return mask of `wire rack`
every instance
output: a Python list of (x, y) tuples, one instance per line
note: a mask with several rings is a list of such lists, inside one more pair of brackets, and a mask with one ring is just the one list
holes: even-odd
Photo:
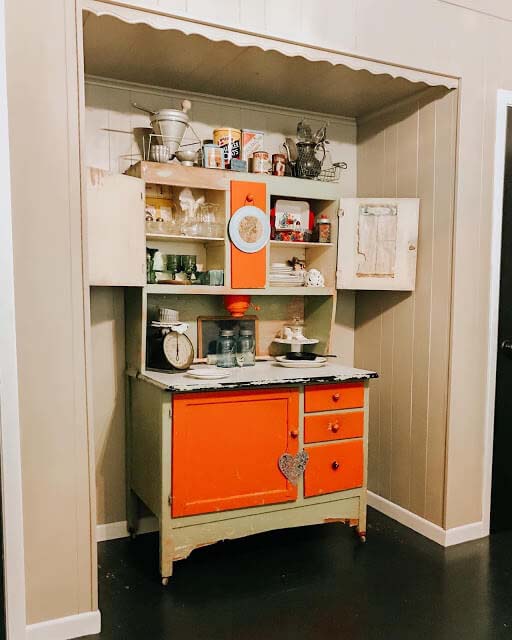
[(324, 182), (339, 182), (341, 175), (342, 171), (345, 171), (348, 167), (347, 162), (337, 162), (330, 167), (322, 170), (316, 179), (316, 180)]

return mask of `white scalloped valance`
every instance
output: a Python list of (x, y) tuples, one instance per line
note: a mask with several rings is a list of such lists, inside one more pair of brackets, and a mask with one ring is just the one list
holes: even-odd
[[(269, 83), (272, 78), (271, 66), (281, 67), (280, 79), (286, 84), (284, 71), (294, 74), (300, 71), (296, 59), (302, 59), (314, 64), (309, 71), (303, 63), (304, 76), (314, 82), (320, 75), (326, 80), (323, 85), (318, 84), (318, 90), (325, 93), (320, 102), (328, 105), (330, 95), (333, 99), (332, 107), (342, 108), (345, 104), (334, 101), (334, 90), (341, 92), (353, 81), (361, 84), (361, 96), (375, 91), (375, 103), (364, 109), (360, 103), (348, 104), (346, 115), (359, 115), (382, 107), (377, 97), (388, 89), (390, 99), (400, 100), (428, 86), (452, 89), (459, 87), (457, 78), (384, 63), (355, 56), (342, 54), (331, 50), (308, 46), (199, 22), (186, 18), (170, 17), (151, 10), (143, 10), (98, 0), (82, 0), (82, 8), (97, 16), (108, 16), (132, 25), (146, 25), (156, 30), (173, 32), (195, 37), (190, 40), (191, 56), (197, 48), (198, 59), (205, 65), (204, 53), (207, 43), (199, 44), (197, 36), (218, 44), (217, 51), (210, 57), (215, 58), (215, 53), (231, 59), (246, 55), (242, 62), (244, 71), (252, 63), (265, 71)], [(97, 56), (89, 55), (86, 45), (86, 71), (94, 75), (113, 75), (119, 79), (131, 80), (127, 71), (120, 71), (121, 64), (129, 65), (125, 56), (119, 63), (118, 68), (108, 65), (104, 57), (110, 54), (107, 45), (108, 36), (102, 36), (102, 29), (91, 27), (93, 44)], [(144, 43), (140, 33), (134, 40), (137, 46), (142, 46), (148, 74), (152, 77), (152, 84), (159, 84), (160, 77), (153, 77), (153, 70), (162, 62), (162, 58), (151, 57), (151, 39)], [(359, 81), (353, 72), (363, 70), (380, 78), (380, 82)], [(119, 33), (120, 48), (128, 52), (126, 41), (129, 34), (125, 31)], [(176, 35), (169, 42), (170, 48), (177, 43), (183, 48), (185, 42)], [(245, 81), (241, 70), (240, 81), (225, 89), (234, 90)], [(228, 45), (247, 50), (229, 55)], [(134, 68), (140, 63), (132, 42)], [(87, 60), (95, 57), (98, 61), (87, 70)], [(188, 76), (183, 87), (189, 90), (192, 80)], [(288, 68), (276, 54), (288, 57)], [(84, 30), (84, 39), (86, 42), (88, 23), (86, 19)], [(419, 85), (407, 89), (405, 81)], [(329, 65), (336, 70), (336, 76), (329, 72)], [(392, 87), (384, 84), (392, 85), (388, 78), (396, 79)], [(166, 51), (159, 38), (162, 51)], [(244, 98), (244, 94), (232, 96)], [(211, 60), (213, 74), (215, 69)], [(173, 49), (178, 53), (178, 46)], [(267, 52), (266, 57), (260, 52)], [(248, 100), (255, 97), (248, 95)], [(297, 96), (290, 95), (290, 100)]]

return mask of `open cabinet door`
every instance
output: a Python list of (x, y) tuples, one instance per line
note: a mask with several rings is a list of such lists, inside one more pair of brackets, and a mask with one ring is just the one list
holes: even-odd
[(144, 193), (145, 189), (143, 180), (129, 176), (109, 173), (100, 169), (87, 168), (88, 259), (89, 265), (89, 284), (93, 286), (144, 286), (146, 282), (146, 256), (144, 211), (145, 205)]
[(345, 198), (340, 201), (338, 247), (337, 288), (359, 290), (391, 290), (412, 291), (415, 287), (419, 214), (419, 198)]

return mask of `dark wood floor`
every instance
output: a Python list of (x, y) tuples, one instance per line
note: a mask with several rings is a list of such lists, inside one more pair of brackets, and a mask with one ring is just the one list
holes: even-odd
[(470, 640), (512, 638), (512, 533), (495, 534), (490, 539), (465, 544), (445, 550), (374, 511), (369, 512), (368, 543), (361, 545), (346, 526), (333, 524), (268, 533), (199, 549), (186, 560), (175, 564), (175, 574), (167, 588), (161, 586), (157, 568), (158, 540), (156, 534), (142, 535), (134, 541), (124, 539), (99, 544), (100, 606), (102, 613), (102, 634), (93, 637), (103, 640), (288, 640), (458, 639)]

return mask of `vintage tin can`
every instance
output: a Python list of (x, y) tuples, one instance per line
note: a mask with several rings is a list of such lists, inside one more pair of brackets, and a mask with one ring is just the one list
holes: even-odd
[(202, 153), (203, 157), (203, 166), (206, 168), (224, 169), (224, 156), (223, 151), (218, 145), (214, 144), (204, 144)]
[(272, 159), (272, 174), (276, 176), (284, 176), (286, 168), (286, 156), (283, 154), (273, 154)]
[(241, 154), (241, 130), (232, 128), (221, 128), (213, 130), (213, 135), (214, 143), (220, 147), (223, 151), (225, 167), (230, 168), (232, 158), (240, 158)]
[(254, 153), (263, 150), (264, 136), (264, 132), (255, 130), (246, 129), (242, 129), (242, 159), (248, 162)]
[(253, 153), (251, 161), (252, 163), (251, 168), (251, 172), (256, 173), (270, 173), (271, 168), (271, 164), (269, 160), (269, 154), (264, 151), (260, 151)]

